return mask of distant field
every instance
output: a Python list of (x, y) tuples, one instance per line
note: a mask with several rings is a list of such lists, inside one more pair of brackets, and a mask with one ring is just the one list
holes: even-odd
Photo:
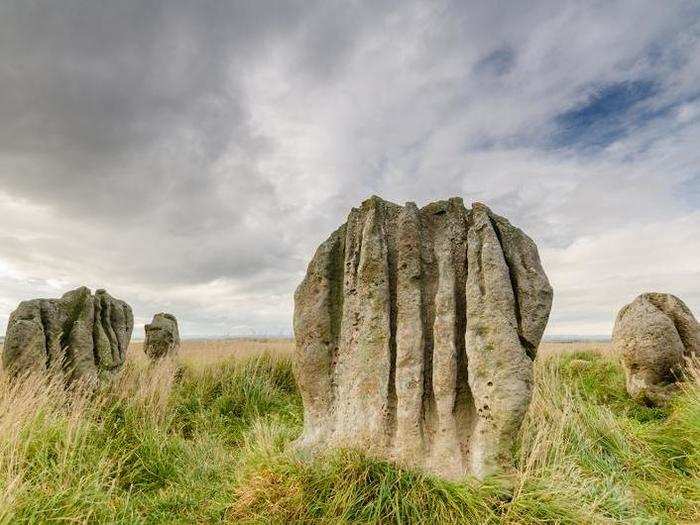
[[(283, 356), (291, 356), (294, 347), (293, 340), (287, 339), (266, 338), (264, 339), (197, 339), (183, 340), (181, 347), (181, 358), (189, 364), (199, 366), (207, 366), (231, 358), (246, 358), (266, 352), (270, 352)], [(540, 345), (539, 352), (541, 356), (561, 353), (582, 352), (592, 352), (600, 354), (608, 353), (611, 346), (609, 342), (595, 342), (583, 341), (581, 342), (544, 342)], [(140, 360), (146, 358), (142, 351), (143, 341), (130, 343), (130, 359)]]
[[(242, 359), (259, 355), (266, 352), (270, 352), (280, 356), (290, 357), (294, 347), (292, 339), (278, 339), (272, 338), (252, 339), (186, 339), (181, 342), (180, 358), (189, 365), (200, 367), (205, 367), (232, 358)], [(138, 361), (146, 359), (143, 349), (143, 341), (131, 342), (129, 350), (129, 358)]]
[[(179, 359), (189, 367), (199, 369), (215, 366), (232, 359), (241, 360), (265, 354), (270, 354), (282, 358), (291, 358), (294, 348), (294, 343), (292, 339), (282, 338), (237, 338), (235, 339), (186, 339), (182, 341)], [(611, 352), (611, 344), (607, 342), (573, 341), (575, 342), (544, 342), (539, 346), (538, 354), (541, 358), (552, 355), (585, 352), (606, 355)], [(132, 341), (129, 347), (127, 361), (142, 367), (148, 360), (143, 352), (143, 341)], [(0, 342), (0, 353), (3, 346)], [(3, 369), (0, 363), (0, 371)]]
[[(216, 365), (231, 359), (244, 359), (267, 353), (271, 353), (276, 356), (290, 359), (294, 348), (293, 340), (284, 338), (237, 338), (235, 339), (186, 339), (181, 342), (180, 359), (188, 366), (195, 368), (205, 368)], [(544, 342), (539, 346), (538, 355), (542, 357), (549, 355), (577, 352), (591, 352), (604, 355), (610, 352), (610, 342), (603, 342)], [(133, 341), (130, 345), (127, 360), (136, 364), (146, 364), (146, 357), (143, 351), (143, 341)], [(0, 342), (0, 353), (3, 346)]]

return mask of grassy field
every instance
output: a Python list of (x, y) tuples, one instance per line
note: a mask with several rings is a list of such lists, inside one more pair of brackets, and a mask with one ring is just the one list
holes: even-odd
[(66, 393), (61, 385), (36, 378), (15, 385), (0, 373), (0, 523), (210, 523), (214, 522), (279, 523), (691, 523), (700, 521), (700, 388), (696, 377), (665, 411), (637, 406), (626, 397), (621, 369), (605, 343), (545, 343), (536, 362), (536, 391), (517, 448), (516, 479), (452, 483), (398, 468), (347, 450), (311, 462), (302, 460), (285, 447), (301, 430), (302, 410), (291, 369), (291, 341), (263, 341), (185, 341), (179, 371), (167, 364), (148, 369), (139, 344), (133, 344), (128, 364), (119, 379), (96, 394)]

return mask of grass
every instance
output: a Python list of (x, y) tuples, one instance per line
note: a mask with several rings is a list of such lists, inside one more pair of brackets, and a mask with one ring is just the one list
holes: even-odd
[(690, 523), (700, 521), (700, 388), (696, 377), (666, 411), (637, 406), (626, 397), (621, 369), (604, 344), (545, 345), (536, 365), (536, 391), (517, 448), (517, 475), (511, 479), (451, 483), (365, 457), (354, 451), (340, 451), (311, 462), (299, 457), (286, 447), (301, 431), (302, 409), (291, 371), (291, 342), (188, 342), (183, 349), (181, 370), (167, 364), (148, 368), (137, 346), (119, 379), (97, 393), (65, 392), (61, 385), (37, 376), (15, 384), (0, 373), (0, 523), (219, 523)]

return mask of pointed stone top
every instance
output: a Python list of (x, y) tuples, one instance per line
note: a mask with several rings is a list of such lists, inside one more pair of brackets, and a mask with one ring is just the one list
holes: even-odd
[(361, 207), (363, 209), (369, 208), (373, 208), (382, 203), (388, 202), (386, 201), (380, 197), (376, 195), (373, 195), (369, 197), (369, 198), (362, 202)]
[(472, 203), (472, 209), (490, 212), (491, 211), (489, 207), (483, 203), (478, 201)]

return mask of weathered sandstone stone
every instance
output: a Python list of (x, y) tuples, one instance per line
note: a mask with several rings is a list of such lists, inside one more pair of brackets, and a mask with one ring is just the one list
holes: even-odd
[(60, 299), (36, 299), (22, 302), (10, 316), (2, 355), (4, 368), (14, 375), (40, 370), (55, 370), (63, 374), (68, 383), (80, 378), (89, 381), (98, 380), (102, 375), (116, 372), (123, 364), (133, 328), (133, 317), (131, 309), (125, 302), (111, 297), (105, 290), (97, 290), (93, 296), (88, 288), (82, 287), (64, 294)]
[(304, 430), (296, 445), (303, 449), (316, 452), (332, 447), (350, 447), (454, 479), (470, 474), (481, 477), (511, 466), (513, 441), (531, 399), (532, 363), (548, 318), (553, 293), (542, 267), (534, 242), (522, 232), (478, 202), (468, 211), (459, 198), (432, 203), (420, 209), (408, 202), (404, 207), (373, 197), (351, 211), (347, 221), (318, 248), (295, 295), (295, 371), (304, 404)]
[(676, 387), (685, 367), (687, 357), (700, 356), (700, 325), (686, 305), (679, 299), (673, 295), (661, 293), (646, 293), (639, 296), (631, 303), (623, 307), (618, 313), (613, 331), (613, 347), (621, 357), (625, 371), (627, 391), (631, 396), (651, 405), (663, 405)]
[(166, 313), (157, 313), (150, 324), (145, 325), (145, 333), (146, 337), (144, 345), (144, 352), (153, 362), (165, 357), (175, 357), (180, 348), (180, 340), (178, 326), (176, 318), (172, 314)]

